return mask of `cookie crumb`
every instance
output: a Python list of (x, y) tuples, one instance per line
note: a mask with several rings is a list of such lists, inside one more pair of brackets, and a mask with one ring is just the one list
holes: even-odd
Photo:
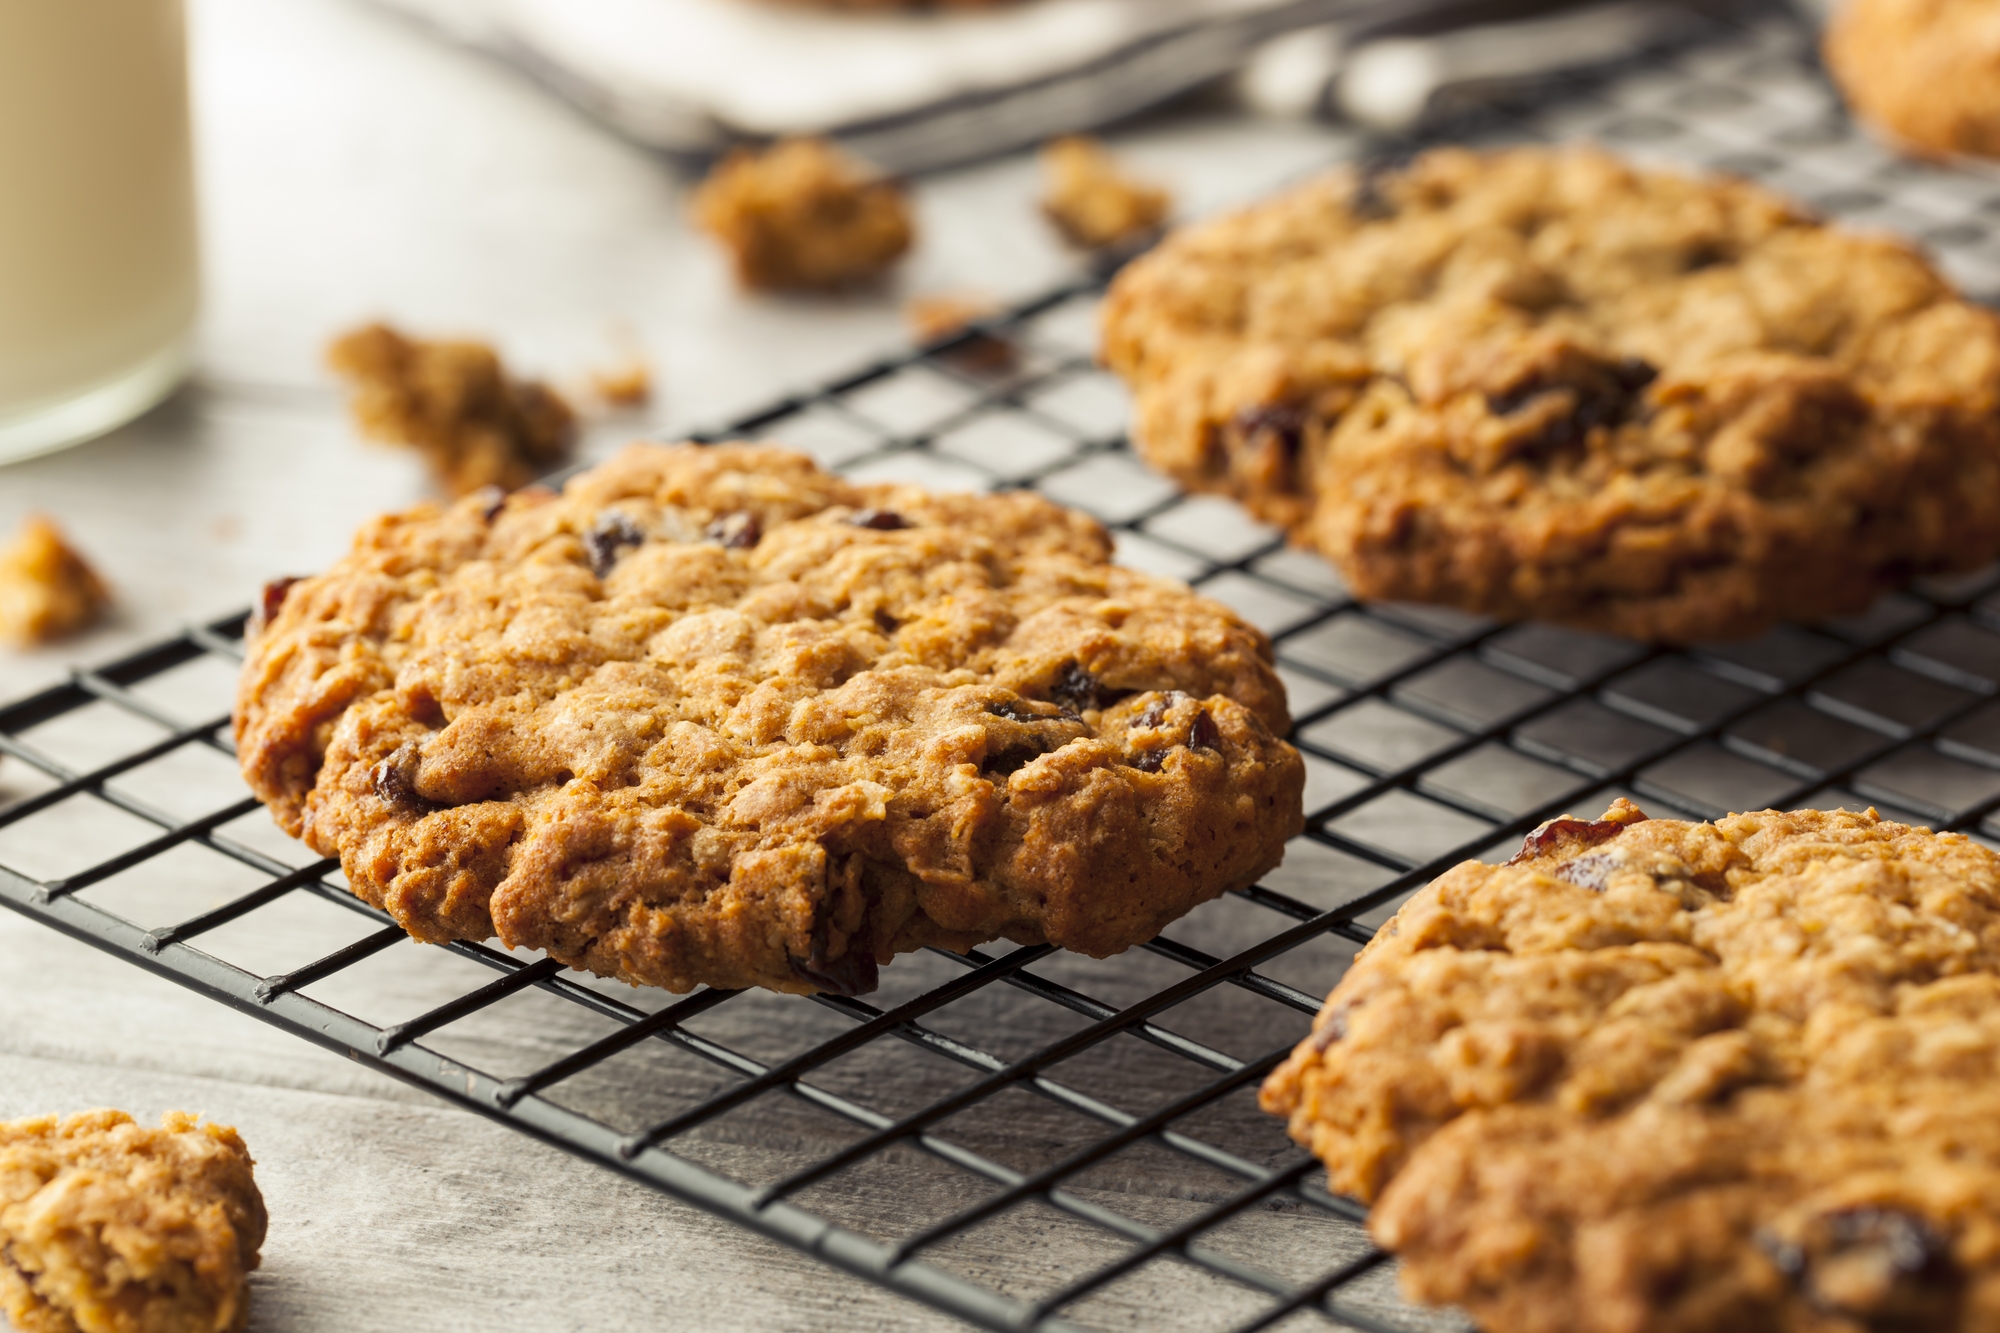
[(110, 601), (109, 589), (80, 554), (66, 542), (60, 530), (45, 516), (31, 514), (12, 544), (0, 553), (0, 636), (23, 647), (45, 643), (80, 629), (92, 621)]
[[(996, 304), (982, 297), (960, 294), (937, 294), (912, 298), (903, 309), (913, 338), (923, 346), (943, 341), (963, 332), (967, 326), (1000, 313)], [(1000, 335), (982, 331), (942, 351), (939, 355), (961, 369), (977, 373), (999, 374), (1015, 368), (1019, 360), (1019, 348), (1012, 340)]]
[(511, 378), (492, 346), (471, 340), (425, 340), (410, 338), (386, 324), (374, 323), (341, 336), (328, 349), (328, 364), (351, 388), (350, 408), (358, 426), (368, 437), (413, 448), (425, 455), (440, 483), (456, 498), (494, 484), (513, 491), (567, 460), (574, 435), (576, 415), (562, 396), (540, 382)]
[(258, 1267), (267, 1227), (266, 1207), (253, 1177), (254, 1163), (237, 1131), (182, 1112), (168, 1112), (157, 1129), (144, 1128), (123, 1112), (97, 1109), (60, 1119), (50, 1116), (0, 1123), (0, 1308), (16, 1329), (68, 1333), (81, 1329), (239, 1333), (249, 1321), (248, 1273)]
[(1048, 184), (1042, 203), (1044, 213), (1073, 245), (1090, 249), (1103, 249), (1133, 244), (1156, 233), (1164, 224), (1172, 208), (1172, 195), (1164, 189), (1123, 174), (1100, 142), (1086, 136), (1068, 136), (1049, 142), (1041, 153)]
[(591, 373), (590, 382), (592, 392), (605, 404), (614, 408), (631, 409), (645, 406), (651, 401), (653, 390), (651, 371), (643, 362), (635, 358), (620, 366)]
[(858, 284), (878, 276), (910, 249), (915, 232), (911, 209), (903, 190), (823, 138), (786, 139), (763, 151), (740, 148), (729, 153), (697, 191), (693, 203), (695, 220), (729, 250), (737, 278), (747, 288), (769, 290), (827, 290)]

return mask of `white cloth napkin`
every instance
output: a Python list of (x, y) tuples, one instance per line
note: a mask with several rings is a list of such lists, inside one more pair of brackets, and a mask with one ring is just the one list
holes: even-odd
[(737, 138), (832, 132), (894, 170), (922, 170), (1127, 115), (1234, 68), (1260, 41), (1303, 24), (1384, 8), (1380, 0), (1036, 0), (989, 10), (842, 15), (763, 0), (379, 0), (515, 64), (639, 141), (672, 153), (705, 154)]

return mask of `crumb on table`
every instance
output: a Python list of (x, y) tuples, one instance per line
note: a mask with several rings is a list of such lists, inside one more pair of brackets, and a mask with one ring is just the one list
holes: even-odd
[(19, 1333), (241, 1333), (249, 1318), (248, 1273), (257, 1267), (267, 1227), (266, 1208), (252, 1174), (254, 1163), (236, 1130), (170, 1111), (157, 1129), (140, 1126), (123, 1112), (98, 1109), (62, 1118), (51, 1116), (0, 1123), (0, 1309)]
[(539, 382), (511, 378), (493, 348), (477, 341), (413, 339), (379, 322), (341, 336), (329, 347), (328, 364), (352, 387), (351, 408), (359, 428), (370, 437), (415, 448), (425, 455), (441, 483), (455, 497), (490, 485), (515, 490), (566, 460), (574, 434), (574, 412), (559, 394)]
[(643, 362), (635, 358), (618, 366), (594, 372), (590, 378), (591, 391), (604, 403), (616, 408), (634, 408), (643, 406), (650, 402), (653, 390), (651, 372)]
[(696, 221), (728, 249), (739, 281), (748, 288), (775, 290), (824, 290), (855, 284), (878, 276), (910, 248), (915, 232), (910, 207), (902, 189), (823, 139), (791, 139), (762, 151), (738, 149), (728, 155), (696, 192), (693, 205)]
[[(999, 314), (995, 303), (977, 296), (950, 293), (916, 297), (905, 303), (904, 314), (914, 340), (926, 345), (952, 337), (973, 323)], [(1019, 349), (1013, 341), (996, 333), (980, 332), (940, 354), (962, 369), (984, 373), (1001, 373), (1013, 368), (1019, 361)]]
[(31, 515), (13, 542), (0, 553), (0, 637), (25, 647), (53, 640), (87, 625), (110, 602), (110, 591), (88, 563), (67, 542), (52, 521), (42, 515)]
[(1072, 244), (1091, 249), (1110, 248), (1151, 235), (1163, 226), (1172, 208), (1172, 196), (1166, 189), (1124, 175), (1099, 141), (1083, 136), (1069, 136), (1050, 141), (1041, 153), (1048, 184), (1042, 203), (1045, 214)]

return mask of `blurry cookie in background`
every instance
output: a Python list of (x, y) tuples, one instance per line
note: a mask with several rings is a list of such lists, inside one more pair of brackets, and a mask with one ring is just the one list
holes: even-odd
[(22, 647), (48, 642), (82, 628), (96, 618), (110, 600), (109, 589), (87, 562), (69, 545), (51, 519), (32, 514), (11, 543), (0, 551), (0, 638)]
[(1911, 148), (1923, 153), (2000, 157), (2000, 5), (1988, 0), (1848, 0), (1837, 8), (1824, 43), (1825, 61), (1855, 113)]
[(351, 386), (350, 406), (357, 425), (368, 437), (416, 449), (426, 457), (443, 488), (456, 497), (491, 485), (514, 491), (568, 460), (576, 419), (566, 400), (540, 382), (512, 378), (492, 346), (473, 340), (417, 340), (379, 322), (348, 333), (334, 342), (328, 350), (328, 365)]
[(1786, 199), (1743, 181), (1638, 169), (1596, 149), (1534, 147), (1487, 153), (1442, 148), (1401, 166), (1343, 170), (1242, 212), (1178, 232), (1118, 276), (1105, 305), (1104, 356), (1137, 395), (1136, 445), (1152, 464), (1190, 488), (1228, 494), (1332, 559), (1356, 597), (1441, 603), (1504, 619), (1543, 619), (1650, 641), (1685, 642), (1753, 635), (1777, 621), (1851, 614), (1914, 574), (1974, 568), (2000, 555), (2000, 318), (1965, 299), (1909, 244), (1823, 225)]
[(157, 1129), (142, 1127), (122, 1111), (100, 1110), (0, 1123), (0, 1310), (18, 1333), (241, 1333), (249, 1317), (248, 1274), (258, 1266), (268, 1223), (265, 1205), (253, 1176), (253, 1161), (237, 1131), (181, 1112), (168, 1112)]
[(762, 150), (743, 148), (731, 152), (698, 189), (692, 203), (696, 222), (726, 247), (739, 281), (747, 288), (770, 290), (828, 290), (861, 284), (880, 276), (909, 250), (916, 234), (912, 210), (902, 188), (824, 139), (789, 139)]
[(1166, 222), (1172, 209), (1172, 195), (1167, 190), (1125, 174), (1099, 141), (1085, 136), (1068, 136), (1049, 142), (1041, 153), (1047, 184), (1041, 207), (1048, 218), (1071, 244), (1091, 250), (1118, 248), (1136, 244), (1154, 235)]

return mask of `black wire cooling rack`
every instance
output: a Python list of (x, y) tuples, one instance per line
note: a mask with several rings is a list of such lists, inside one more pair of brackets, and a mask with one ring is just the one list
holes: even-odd
[[(1090, 359), (1096, 285), (1051, 294), (987, 326), (1020, 351), (1012, 368), (979, 370), (977, 333), (893, 359), (714, 434), (782, 438), (852, 476), (976, 488), (1032, 486), (1113, 526), (1123, 561), (1187, 580), (1271, 632), (1308, 764), (1309, 827), (1265, 884), (1198, 910), (1147, 946), (1102, 963), (1031, 947), (907, 956), (869, 999), (704, 990), (685, 997), (631, 990), (482, 945), (421, 946), (346, 891), (337, 868), (280, 837), (235, 777), (225, 714), (245, 620), (214, 622), (0, 710), (0, 741), (18, 798), (0, 810), (0, 903), (152, 972), (932, 1306), (989, 1328), (1443, 1328), (1462, 1321), (1401, 1305), (1358, 1205), (1325, 1193), (1319, 1172), (1253, 1104), (1257, 1083), (1297, 1039), (1352, 953), (1405, 894), (1463, 857), (1504, 855), (1539, 820), (1628, 794), (1655, 812), (1708, 817), (1747, 807), (1866, 805), (1930, 826), (2000, 833), (2000, 572), (1922, 584), (1855, 618), (1682, 653), (1534, 625), (1502, 626), (1434, 609), (1355, 604), (1328, 567), (1218, 500), (1184, 497), (1140, 466), (1123, 441), (1126, 402)], [(1776, 18), (1460, 121), (1453, 136), (1474, 141), (1592, 136), (1647, 157), (1765, 177), (1831, 213), (1917, 235), (1974, 292), (2000, 291), (2000, 181), (1900, 161), (1854, 133), (1816, 69), (1805, 31)]]

